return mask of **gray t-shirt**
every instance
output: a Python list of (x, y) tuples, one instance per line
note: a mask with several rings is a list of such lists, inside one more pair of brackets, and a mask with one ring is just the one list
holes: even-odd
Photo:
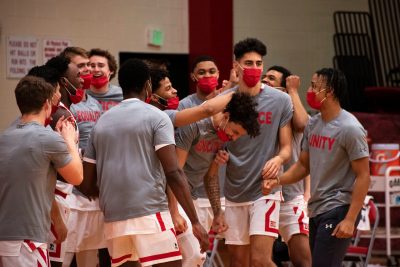
[(90, 133), (93, 127), (101, 115), (102, 113), (102, 107), (96, 99), (91, 96), (87, 94), (86, 97), (86, 101), (82, 101), (77, 104), (73, 104), (69, 107), (71, 112), (74, 116), (76, 120), (79, 130), (80, 135), (79, 136), (79, 146), (81, 149), (85, 149), (87, 145), (89, 138)]
[[(197, 92), (192, 94), (186, 97), (179, 102), (178, 110), (181, 110), (201, 105), (204, 101), (197, 96)], [(226, 165), (221, 165), (218, 170), (218, 174), (220, 187), (221, 191), (221, 196), (223, 196), (223, 191), (226, 172)], [(196, 122), (197, 123), (199, 127), (204, 129), (208, 127), (211, 123), (211, 119), (207, 118), (200, 121)], [(203, 198), (207, 198), (207, 195), (205, 191), (204, 185), (202, 184), (199, 189), (198, 187), (199, 196), (197, 197)]]
[(103, 112), (107, 111), (114, 106), (115, 106), (120, 103), (123, 99), (122, 89), (118, 86), (109, 83), (109, 89), (106, 93), (102, 94), (98, 94), (91, 91), (92, 90), (87, 90), (87, 93), (93, 97), (101, 104)]
[[(181, 110), (185, 109), (190, 108), (201, 105), (204, 101), (199, 98), (198, 97), (196, 93), (195, 93), (186, 97), (180, 101), (177, 110)], [(210, 118), (207, 118), (196, 122), (199, 126), (200, 128), (205, 129), (210, 126), (211, 120)]]
[[(191, 194), (193, 199), (202, 198), (207, 198), (207, 194), (204, 187), (203, 179), (218, 150), (222, 149), (223, 143), (218, 137), (210, 119), (206, 119), (206, 120), (191, 124), (187, 126), (178, 128), (175, 132), (175, 136), (176, 146), (188, 152), (188, 156), (183, 169), (189, 181), (189, 185), (191, 186)], [(220, 184), (223, 183), (220, 176)], [(222, 191), (220, 196), (223, 196)]]
[(170, 120), (166, 114), (158, 109), (135, 98), (125, 100), (102, 115), (93, 129), (85, 154), (84, 161), (96, 163), (98, 184), (100, 191), (100, 207), (104, 214), (105, 222), (119, 221), (148, 215), (163, 211), (168, 210), (167, 200), (165, 191), (166, 187), (166, 179), (160, 162), (156, 154), (155, 147), (162, 145), (174, 145), (174, 130)]
[[(259, 94), (255, 96), (255, 100), (258, 104), (257, 108), (258, 116), (258, 121), (260, 124), (260, 135), (254, 138), (248, 136), (243, 136), (234, 142), (227, 143), (227, 149), (229, 153), (229, 158), (225, 182), (225, 188), (224, 192), (227, 200), (238, 203), (254, 201), (262, 197), (261, 186), (262, 179), (261, 174), (263, 168), (266, 162), (278, 154), (279, 150), (279, 130), (291, 121), (293, 110), (292, 103), (289, 95), (268, 86), (263, 86)], [(280, 190), (280, 187), (274, 189), (271, 193), (272, 194)], [(229, 90), (237, 90), (238, 87)]]
[(342, 110), (338, 116), (327, 123), (323, 121), (320, 114), (313, 116), (310, 120), (305, 130), (302, 145), (302, 150), (309, 152), (310, 164), (311, 190), (311, 197), (308, 203), (309, 217), (313, 217), (333, 209), (340, 206), (346, 205), (351, 203), (351, 196), (355, 179), (355, 174), (351, 167), (351, 161), (369, 156), (368, 147), (366, 139), (366, 132), (362, 126), (354, 116), (345, 110)]
[(46, 243), (48, 238), (48, 233), (50, 229), (50, 211), (54, 195), (56, 180), (56, 169), (63, 167), (69, 163), (72, 159), (69, 153), (66, 145), (62, 137), (49, 128), (46, 128), (35, 122), (31, 122), (25, 124), (17, 123), (4, 131), (0, 136), (0, 241), (15, 240), (22, 240), (26, 239), (42, 243)]
[(173, 125), (175, 124), (176, 114), (179, 112), (176, 110), (164, 110), (165, 114), (167, 114), (167, 115), (170, 119)]
[[(304, 180), (301, 180), (293, 184), (290, 184), (282, 186), (282, 193), (285, 202), (288, 201), (292, 200), (298, 196), (303, 195), (304, 195)], [(301, 141), (303, 137), (303, 133), (298, 132), (294, 132), (293, 134), (292, 145), (292, 156), (289, 162), (284, 165), (284, 171), (287, 171), (294, 163), (298, 161), (300, 152), (301, 150)]]
[(186, 97), (179, 101), (179, 104), (177, 110), (181, 110), (196, 106), (201, 105), (204, 101), (199, 98), (198, 97), (196, 93), (195, 93)]

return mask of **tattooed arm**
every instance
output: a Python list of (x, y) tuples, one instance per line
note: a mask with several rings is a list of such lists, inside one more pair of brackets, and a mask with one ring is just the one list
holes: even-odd
[(211, 205), (214, 216), (216, 216), (221, 213), (221, 212), (220, 189), (218, 175), (218, 171), (219, 167), (217, 162), (213, 161), (210, 166), (204, 178), (204, 185)]
[(219, 163), (223, 163), (226, 162), (228, 156), (226, 151), (221, 150), (217, 155), (215, 159), (211, 164), (204, 178), (204, 185), (212, 208), (214, 216), (212, 228), (215, 232), (220, 233), (225, 231), (228, 229), (228, 225), (225, 223), (224, 216), (223, 212), (221, 208), (220, 193), (219, 179), (218, 175)]

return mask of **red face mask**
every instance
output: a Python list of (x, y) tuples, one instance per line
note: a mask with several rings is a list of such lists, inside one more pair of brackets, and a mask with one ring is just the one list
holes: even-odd
[(243, 68), (243, 80), (248, 87), (254, 87), (260, 80), (262, 72), (262, 69), (254, 68)]
[(177, 96), (172, 98), (171, 98), (167, 100), (167, 109), (177, 110), (176, 109), (178, 108), (179, 102), (179, 97)]
[[(69, 95), (69, 98), (73, 104), (76, 104), (80, 102), (83, 98), (84, 94), (84, 90), (80, 88), (76, 88), (65, 76), (64, 78), (68, 85), (65, 85), (66, 86), (64, 86)], [(69, 91), (68, 86), (69, 85), (71, 87), (75, 90), (75, 94), (73, 94)]]
[(158, 101), (159, 104), (163, 106), (164, 106), (165, 109), (169, 109), (176, 110), (178, 108), (179, 102), (179, 98), (178, 96), (171, 98), (167, 100), (164, 98), (159, 96), (159, 95), (156, 94), (152, 94), (157, 97)]
[(84, 80), (84, 82), (82, 88), (83, 89), (85, 90), (90, 88), (91, 83), (93, 76), (93, 74), (89, 73), (88, 74), (82, 75), (79, 76)]
[(77, 88), (75, 92), (75, 95), (69, 95), (69, 97), (72, 103), (75, 104), (76, 104), (82, 101), (84, 94), (84, 90), (82, 89)]
[[(317, 110), (320, 110), (322, 103), (324, 100), (324, 99), (321, 101), (316, 100), (317, 93), (316, 93), (313, 91), (308, 91), (306, 97), (307, 102), (310, 107)], [(326, 89), (319, 91), (318, 94), (323, 91), (325, 90)]]
[(218, 81), (216, 77), (202, 77), (202, 78), (198, 80), (198, 82), (197, 86), (203, 93), (208, 94), (212, 93), (215, 90), (218, 85)]
[(221, 130), (221, 126), (222, 122), (221, 122), (216, 133), (218, 138), (224, 143), (230, 141), (230, 137), (226, 134), (225, 129), (228, 122), (227, 121), (225, 125)]
[(109, 81), (109, 80), (107, 76), (101, 76), (99, 77), (93, 77), (91, 80), (91, 85), (92, 85), (97, 89), (99, 89), (106, 85)]
[(217, 134), (218, 138), (223, 142), (225, 143), (226, 142), (230, 141), (230, 137), (226, 134), (224, 130), (219, 129), (216, 134)]

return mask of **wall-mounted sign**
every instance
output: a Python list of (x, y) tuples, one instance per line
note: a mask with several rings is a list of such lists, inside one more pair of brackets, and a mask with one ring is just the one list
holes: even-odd
[(38, 39), (33, 37), (8, 36), (7, 41), (7, 78), (21, 78), (26, 75), (33, 66), (38, 65)]
[(154, 46), (157, 47), (161, 47), (164, 43), (164, 32), (161, 30), (157, 28), (148, 28), (147, 31), (147, 39), (148, 45)]
[(57, 55), (65, 49), (66, 47), (71, 46), (71, 42), (70, 40), (52, 39), (44, 39), (43, 42), (43, 63), (45, 63), (51, 58)]

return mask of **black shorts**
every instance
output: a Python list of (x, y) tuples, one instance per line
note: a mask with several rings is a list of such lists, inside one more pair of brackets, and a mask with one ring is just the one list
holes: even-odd
[[(349, 209), (349, 205), (337, 207), (329, 211), (311, 218), (309, 224), (309, 239), (312, 256), (312, 266), (319, 267), (323, 266), (326, 267), (335, 266), (341, 267), (343, 259), (346, 253), (346, 251), (351, 242), (351, 238), (337, 238), (331, 235), (337, 224), (339, 224), (345, 217)], [(357, 225), (360, 217), (359, 215), (355, 225)]]

